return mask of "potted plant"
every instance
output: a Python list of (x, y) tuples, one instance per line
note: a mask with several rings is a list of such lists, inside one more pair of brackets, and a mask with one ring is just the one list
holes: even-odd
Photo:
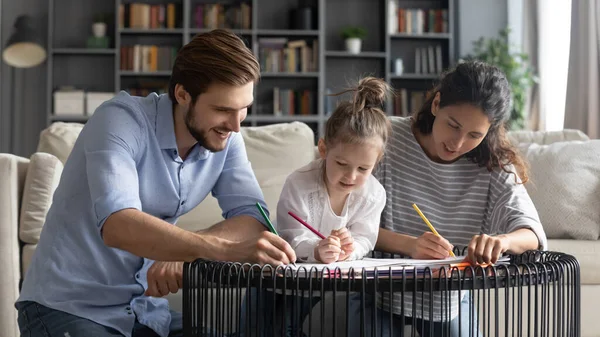
[(528, 54), (517, 52), (512, 50), (508, 39), (510, 32), (510, 28), (506, 28), (499, 31), (499, 37), (485, 39), (482, 37), (473, 43), (473, 54), (465, 57), (465, 59), (476, 59), (496, 66), (504, 72), (510, 85), (513, 99), (513, 104), (509, 121), (507, 127), (512, 130), (517, 130), (524, 129), (527, 116), (526, 107), (526, 103), (529, 90), (533, 84), (537, 82), (537, 78), (528, 63)]
[(94, 37), (99, 38), (103, 37), (106, 35), (107, 21), (107, 15), (106, 15), (102, 13), (95, 14), (94, 17), (92, 26), (92, 30)]
[(367, 33), (365, 29), (361, 27), (357, 26), (350, 26), (343, 29), (341, 34), (345, 42), (346, 49), (349, 53), (354, 54), (359, 54), (361, 50), (362, 39), (366, 37)]

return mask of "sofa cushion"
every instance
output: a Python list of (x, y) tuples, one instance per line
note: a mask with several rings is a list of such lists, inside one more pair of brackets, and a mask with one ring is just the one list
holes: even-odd
[(571, 141), (580, 141), (589, 140), (589, 138), (586, 134), (579, 130), (569, 129), (563, 129), (565, 130), (549, 131), (528, 131), (524, 130), (512, 131), (507, 134), (512, 143), (516, 145), (523, 143), (534, 143), (542, 145), (548, 145), (556, 142)]
[(76, 123), (54, 122), (40, 133), (40, 139), (38, 145), (37, 152), (44, 152), (56, 156), (64, 165), (84, 125), (80, 123)]
[(556, 239), (554, 240), (548, 240), (548, 249), (552, 251), (565, 253), (576, 257), (579, 263), (580, 267), (581, 284), (600, 284), (600, 241), (576, 240), (566, 240)]
[[(305, 124), (300, 122), (290, 122), (257, 127), (245, 127), (241, 128), (249, 158), (262, 190), (269, 209), (274, 210), (284, 182), (287, 175), (315, 158), (314, 141), (314, 131)], [(84, 124), (74, 123), (55, 122), (41, 132), (38, 151), (55, 155), (64, 165)], [(223, 219), (217, 201), (212, 196), (208, 196), (202, 203), (190, 212), (179, 219), (178, 224), (184, 228), (191, 230), (197, 230), (205, 228)], [(271, 212), (272, 217), (275, 212)]]
[(600, 236), (600, 180), (600, 140), (581, 141), (558, 142), (550, 145), (541, 145), (533, 144), (521, 145), (520, 149), (526, 156), (530, 165), (530, 182), (525, 185), (539, 213), (541, 221), (549, 239), (597, 240)]
[(41, 152), (36, 152), (31, 157), (24, 188), (21, 206), (20, 221), (20, 230), (19, 237), (24, 242), (34, 244), (38, 242), (43, 224), (47, 213), (52, 202), (52, 198), (55, 190), (58, 185), (63, 168), (63, 164), (54, 156), (50, 154)]
[[(270, 211), (270, 217), (274, 219), (276, 206), (286, 177), (295, 170), (305, 165), (315, 158), (314, 145), (314, 134), (311, 128), (300, 122), (291, 123), (283, 123), (257, 127), (245, 127), (241, 129), (249, 160), (263, 193), (267, 206)], [(223, 220), (221, 211), (215, 198), (209, 195), (201, 204), (179, 219), (178, 225), (183, 228), (194, 231), (206, 228), (218, 222)]]
[(23, 277), (25, 275), (33, 257), (33, 255), (37, 247), (37, 244), (25, 244), (22, 249), (22, 273)]

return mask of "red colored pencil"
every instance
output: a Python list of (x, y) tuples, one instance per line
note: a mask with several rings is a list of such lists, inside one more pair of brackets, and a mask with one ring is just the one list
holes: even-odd
[(307, 223), (301, 219), (295, 214), (293, 212), (289, 211), (288, 214), (314, 233), (322, 239), (326, 239), (326, 237), (322, 234)]

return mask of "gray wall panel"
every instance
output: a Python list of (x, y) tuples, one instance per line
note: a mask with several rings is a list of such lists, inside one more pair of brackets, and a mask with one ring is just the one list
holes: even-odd
[[(39, 137), (39, 133), (46, 125), (45, 107), (46, 67), (45, 63), (34, 68), (18, 70), (15, 73), (15, 86), (11, 85), (10, 73), (13, 69), (2, 61), (0, 73), (0, 89), (2, 93), (0, 104), (0, 152), (8, 152), (27, 157), (31, 155), (36, 149)], [(4, 0), (2, 4), (1, 19), (1, 43), (3, 48), (13, 31), (14, 20), (20, 15), (27, 14), (33, 17), (41, 31), (42, 36), (46, 37), (48, 4), (48, 0)], [(15, 96), (15, 111), (10, 111), (10, 99)], [(9, 141), (12, 134), (14, 138), (14, 147), (9, 149)], [(12, 123), (8, 123), (11, 118), (8, 114), (12, 114)]]

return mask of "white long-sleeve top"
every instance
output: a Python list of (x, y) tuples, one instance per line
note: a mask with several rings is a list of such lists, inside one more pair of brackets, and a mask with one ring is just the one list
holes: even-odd
[(298, 259), (307, 262), (315, 262), (314, 249), (322, 239), (288, 214), (291, 211), (325, 236), (329, 236), (331, 231), (346, 227), (354, 239), (354, 250), (348, 260), (361, 259), (374, 248), (378, 235), (381, 214), (386, 202), (386, 193), (381, 183), (371, 174), (363, 186), (351, 192), (346, 200), (341, 215), (336, 215), (332, 210), (328, 193), (323, 179), (322, 166), (324, 162), (320, 159), (312, 162), (289, 175), (283, 187), (277, 207), (277, 216), (276, 225), (279, 235), (287, 241), (295, 251)]

